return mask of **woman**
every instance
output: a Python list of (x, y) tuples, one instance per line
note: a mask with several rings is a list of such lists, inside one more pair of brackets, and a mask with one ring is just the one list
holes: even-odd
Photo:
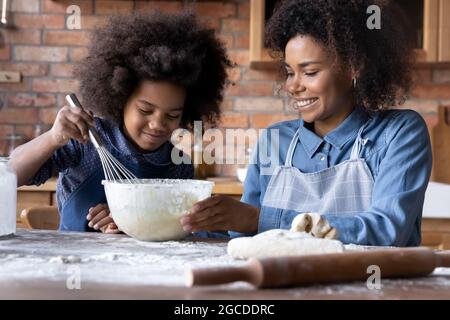
[[(395, 11), (380, 1), (375, 1), (381, 8), (381, 29), (369, 30), (366, 25), (366, 10), (374, 1), (287, 0), (281, 3), (269, 21), (266, 32), (267, 46), (281, 55), (286, 75), (285, 88), (301, 119), (279, 123), (268, 128), (268, 134), (263, 134), (258, 143), (253, 163), (249, 166), (241, 203), (225, 197), (213, 197), (198, 203), (182, 222), (187, 230), (232, 230), (232, 235), (253, 234), (276, 228), (289, 229), (293, 221), (317, 237), (337, 238), (343, 242), (370, 245), (415, 246), (420, 244), (420, 230), (423, 201), (431, 170), (431, 150), (427, 127), (419, 114), (410, 110), (389, 110), (402, 102), (410, 87), (410, 70), (413, 59), (411, 47), (405, 42)], [(279, 146), (270, 156), (282, 165), (270, 170), (271, 163), (261, 163), (261, 156), (269, 151), (264, 146), (275, 146)], [(278, 136), (277, 141), (272, 141), (272, 136)]]

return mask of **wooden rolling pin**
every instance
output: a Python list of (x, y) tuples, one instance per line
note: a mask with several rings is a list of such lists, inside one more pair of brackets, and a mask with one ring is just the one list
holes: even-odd
[(368, 272), (368, 267), (372, 265), (379, 266), (382, 279), (387, 278), (415, 277), (428, 275), (437, 267), (450, 267), (450, 251), (435, 251), (428, 248), (417, 247), (415, 248), (372, 250), (361, 252), (350, 252), (316, 255), (268, 258), (250, 258), (245, 266), (233, 267), (203, 268), (190, 270), (186, 273), (186, 284), (190, 286), (223, 284), (238, 281), (246, 281), (258, 288), (281, 287), (298, 286), (323, 283), (332, 283), (365, 280), (374, 272)]

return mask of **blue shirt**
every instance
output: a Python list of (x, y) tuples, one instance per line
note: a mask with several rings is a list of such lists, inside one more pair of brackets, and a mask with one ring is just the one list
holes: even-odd
[[(293, 157), (293, 165), (305, 173), (316, 172), (336, 165), (350, 158), (351, 150), (357, 136), (358, 129), (367, 123), (362, 135), (367, 141), (359, 155), (365, 159), (374, 179), (372, 201), (369, 210), (353, 215), (345, 215), (321, 213), (338, 232), (340, 240), (345, 243), (354, 243), (363, 245), (396, 246), (418, 246), (421, 241), (421, 218), (425, 192), (430, 178), (432, 162), (430, 139), (424, 119), (417, 112), (410, 110), (391, 110), (371, 115), (357, 108), (335, 129), (322, 138), (308, 128), (309, 124), (301, 120), (286, 121), (271, 126), (260, 136), (244, 185), (244, 192), (241, 201), (257, 207), (261, 208), (258, 232), (276, 228), (289, 229), (294, 218), (299, 212), (266, 207), (261, 207), (274, 165), (285, 164), (287, 149), (296, 131), (300, 128), (300, 136)], [(261, 147), (265, 145), (273, 146), (271, 131), (279, 133), (279, 152), (275, 153)], [(268, 155), (262, 159), (261, 154)], [(233, 236), (240, 235), (232, 232)]]
[[(38, 171), (30, 183), (32, 185), (38, 185), (43, 183), (49, 179), (53, 174), (58, 173), (57, 190), (56, 189), (58, 208), (60, 213), (65, 202), (74, 191), (89, 177), (96, 171), (102, 170), (101, 162), (97, 152), (92, 143), (82, 144), (75, 140), (71, 139), (66, 145), (58, 149), (54, 153)], [(97, 133), (105, 143), (105, 147), (113, 149), (129, 161), (140, 166), (156, 166), (161, 168), (159, 176), (154, 178), (193, 179), (194, 171), (192, 164), (185, 164), (175, 165), (171, 160), (171, 153), (174, 146), (168, 141), (155, 151), (143, 153), (136, 148), (124, 135), (118, 126), (109, 121), (98, 118), (94, 118)], [(183, 155), (180, 150), (180, 157)]]

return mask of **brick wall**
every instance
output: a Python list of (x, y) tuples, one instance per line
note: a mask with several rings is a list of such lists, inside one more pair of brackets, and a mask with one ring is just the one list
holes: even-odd
[[(231, 58), (239, 66), (230, 72), (230, 78), (237, 84), (227, 90), (223, 108), (222, 128), (263, 128), (274, 122), (295, 118), (295, 114), (288, 107), (285, 100), (278, 94), (277, 71), (257, 71), (249, 68), (249, 0), (214, 1), (140, 1), (62, 0), (58, 1), (44, 0), (13, 0), (8, 17), (15, 29), (0, 28), (0, 71), (21, 71), (23, 82), (15, 84), (0, 84), (0, 138), (13, 134), (19, 134), (30, 140), (50, 127), (60, 106), (64, 103), (64, 95), (70, 91), (77, 91), (77, 82), (71, 78), (72, 64), (85, 55), (90, 32), (97, 26), (102, 24), (109, 14), (119, 13), (142, 12), (157, 9), (167, 12), (176, 12), (185, 7), (193, 8), (205, 22), (215, 29), (226, 44)], [(436, 123), (436, 109), (439, 104), (450, 104), (450, 67), (425, 66), (416, 69), (417, 84), (406, 106), (419, 111), (423, 115), (430, 127)], [(81, 30), (66, 30), (65, 11), (70, 4), (77, 4), (81, 9)], [(214, 173), (220, 175), (234, 175), (235, 165), (226, 165), (214, 167)]]

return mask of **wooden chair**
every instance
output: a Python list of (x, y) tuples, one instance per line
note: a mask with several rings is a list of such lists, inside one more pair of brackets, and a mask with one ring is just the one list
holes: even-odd
[(37, 206), (22, 210), (20, 217), (24, 225), (28, 228), (32, 229), (36, 229), (57, 230), (59, 226), (60, 220), (59, 213), (57, 207), (53, 206)]

